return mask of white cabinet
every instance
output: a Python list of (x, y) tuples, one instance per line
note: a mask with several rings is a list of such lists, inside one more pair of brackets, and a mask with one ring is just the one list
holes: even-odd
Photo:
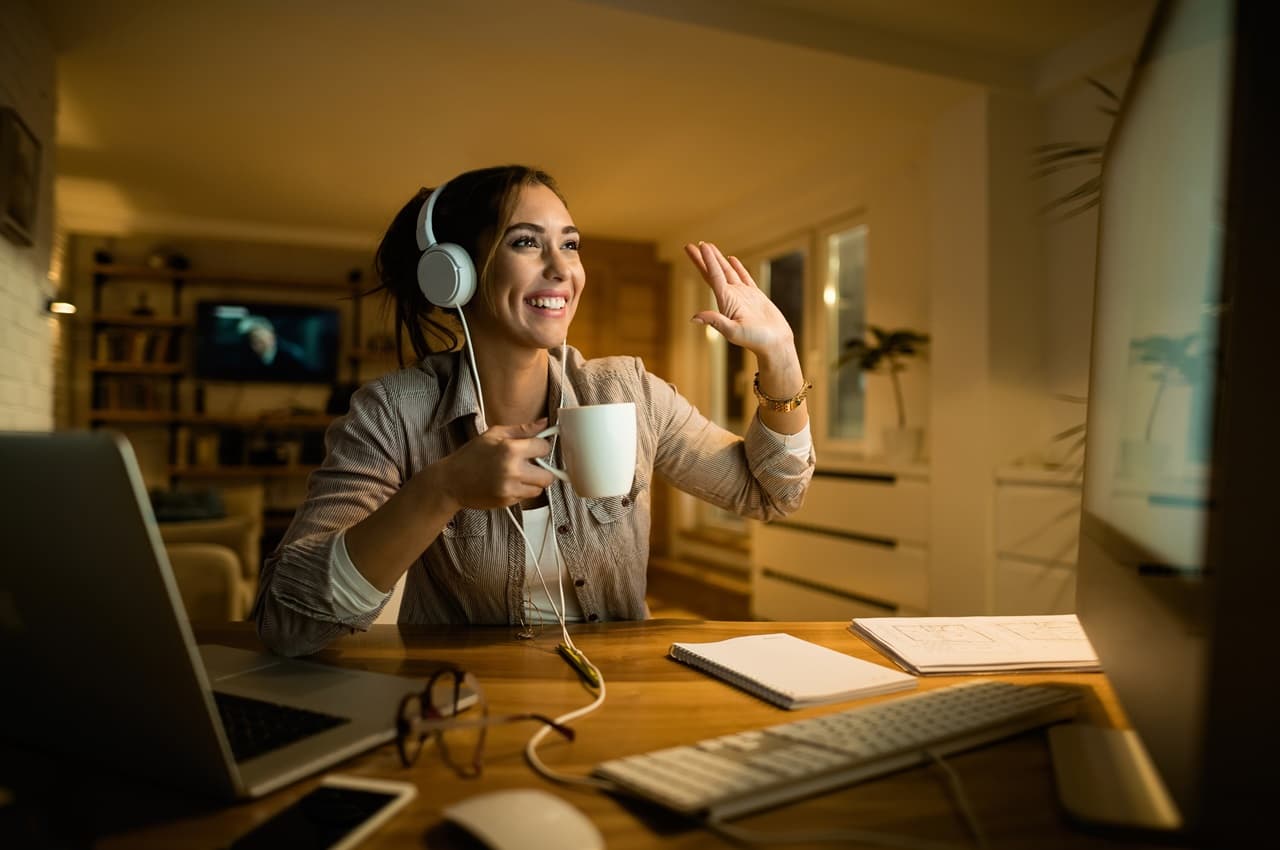
[(860, 472), (816, 473), (802, 509), (780, 521), (753, 524), (752, 553), (752, 612), (756, 618), (778, 620), (848, 619), (855, 616), (916, 615), (924, 613), (928, 595), (928, 522), (929, 486), (926, 472), (916, 468), (906, 471), (874, 467)]
[(995, 517), (994, 612), (1000, 614), (1068, 613), (1075, 610), (1076, 553), (1078, 540), (1081, 496), (1078, 482), (1050, 474), (1024, 471), (1003, 471), (997, 475)]

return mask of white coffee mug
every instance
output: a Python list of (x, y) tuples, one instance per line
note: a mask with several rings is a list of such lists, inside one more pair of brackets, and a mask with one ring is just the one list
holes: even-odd
[(577, 494), (585, 499), (625, 495), (630, 491), (633, 480), (637, 446), (635, 402), (623, 402), (560, 408), (557, 423), (536, 435), (543, 438), (558, 433), (565, 470), (558, 469), (542, 458), (535, 459), (537, 463), (561, 480), (569, 482)]

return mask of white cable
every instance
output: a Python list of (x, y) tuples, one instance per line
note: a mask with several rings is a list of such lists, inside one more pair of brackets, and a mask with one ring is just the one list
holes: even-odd
[(476, 387), (477, 402), (486, 431), (489, 425), (485, 412), (479, 374), (474, 355), (474, 346), (470, 337), (469, 330), (462, 307), (458, 306), (457, 310), (460, 321), (463, 327), (467, 353)]
[(933, 750), (927, 748), (924, 753), (945, 772), (950, 788), (960, 810), (980, 850), (986, 850), (989, 846), (986, 835), (970, 803), (961, 779), (952, 766)]
[[(555, 718), (557, 723), (564, 725), (593, 711), (604, 703), (606, 695), (605, 679), (599, 669), (573, 642), (568, 632), (564, 613), (565, 609), (561, 559), (558, 544), (553, 544), (553, 552), (556, 558), (560, 603), (558, 609), (552, 598), (540, 568), (540, 553), (534, 552), (532, 544), (511, 509), (507, 507), (506, 512), (525, 544), (526, 550), (532, 560), (537, 576), (559, 622), (566, 645), (572, 648), (595, 676), (598, 683), (595, 699), (588, 705)], [(526, 758), (534, 769), (548, 779), (564, 783), (612, 789), (614, 784), (597, 779), (557, 773), (546, 766), (537, 755), (536, 747), (551, 729), (544, 726), (531, 737), (525, 748)], [(487, 429), (489, 424), (485, 412), (480, 377), (474, 354), (474, 347), (462, 308), (458, 306), (458, 315), (463, 328), (468, 357), (476, 387), (477, 404)], [(567, 339), (561, 345), (561, 379), (559, 408), (563, 408), (565, 396), (567, 345)], [(548, 520), (546, 534), (554, 531), (552, 500), (548, 496)]]

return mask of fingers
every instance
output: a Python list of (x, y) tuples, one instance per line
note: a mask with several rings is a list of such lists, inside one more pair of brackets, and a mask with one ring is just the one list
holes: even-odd
[(689, 243), (684, 246), (685, 252), (694, 263), (702, 274), (705, 280), (715, 288), (717, 284), (723, 285), (729, 282), (729, 276), (735, 274), (734, 270), (728, 264), (717, 247), (710, 243), (700, 242), (696, 244)]
[(716, 246), (710, 243), (702, 242), (700, 246), (703, 261), (707, 269), (707, 274), (713, 284), (718, 283), (722, 286), (729, 283), (734, 272)]
[(739, 277), (740, 281), (751, 286), (756, 287), (757, 285), (749, 272), (746, 268), (736, 256), (731, 256), (727, 259)]
[(705, 262), (702, 257), (699, 246), (692, 243), (689, 243), (684, 246), (685, 253), (705, 277), (707, 274), (707, 267)]
[(743, 284), (755, 287), (756, 283), (748, 270), (736, 256), (726, 257), (714, 243), (700, 242), (696, 244), (689, 243), (684, 246), (685, 253), (694, 263), (707, 281), (714, 286), (718, 280), (725, 285)]
[(693, 316), (693, 321), (698, 322), (705, 325), (709, 325), (719, 332), (722, 336), (729, 337), (733, 326), (733, 322), (722, 314), (716, 311), (701, 311)]

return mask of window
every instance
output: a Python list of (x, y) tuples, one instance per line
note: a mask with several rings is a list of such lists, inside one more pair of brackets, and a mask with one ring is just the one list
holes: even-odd
[(822, 292), (822, 309), (826, 342), (824, 355), (825, 379), (822, 385), (822, 397), (825, 401), (825, 428), (815, 428), (815, 433), (823, 433), (831, 441), (862, 441), (865, 436), (865, 377), (855, 363), (835, 366), (846, 342), (864, 334), (866, 327), (866, 276), (868, 227), (860, 224), (825, 234), (826, 274)]

